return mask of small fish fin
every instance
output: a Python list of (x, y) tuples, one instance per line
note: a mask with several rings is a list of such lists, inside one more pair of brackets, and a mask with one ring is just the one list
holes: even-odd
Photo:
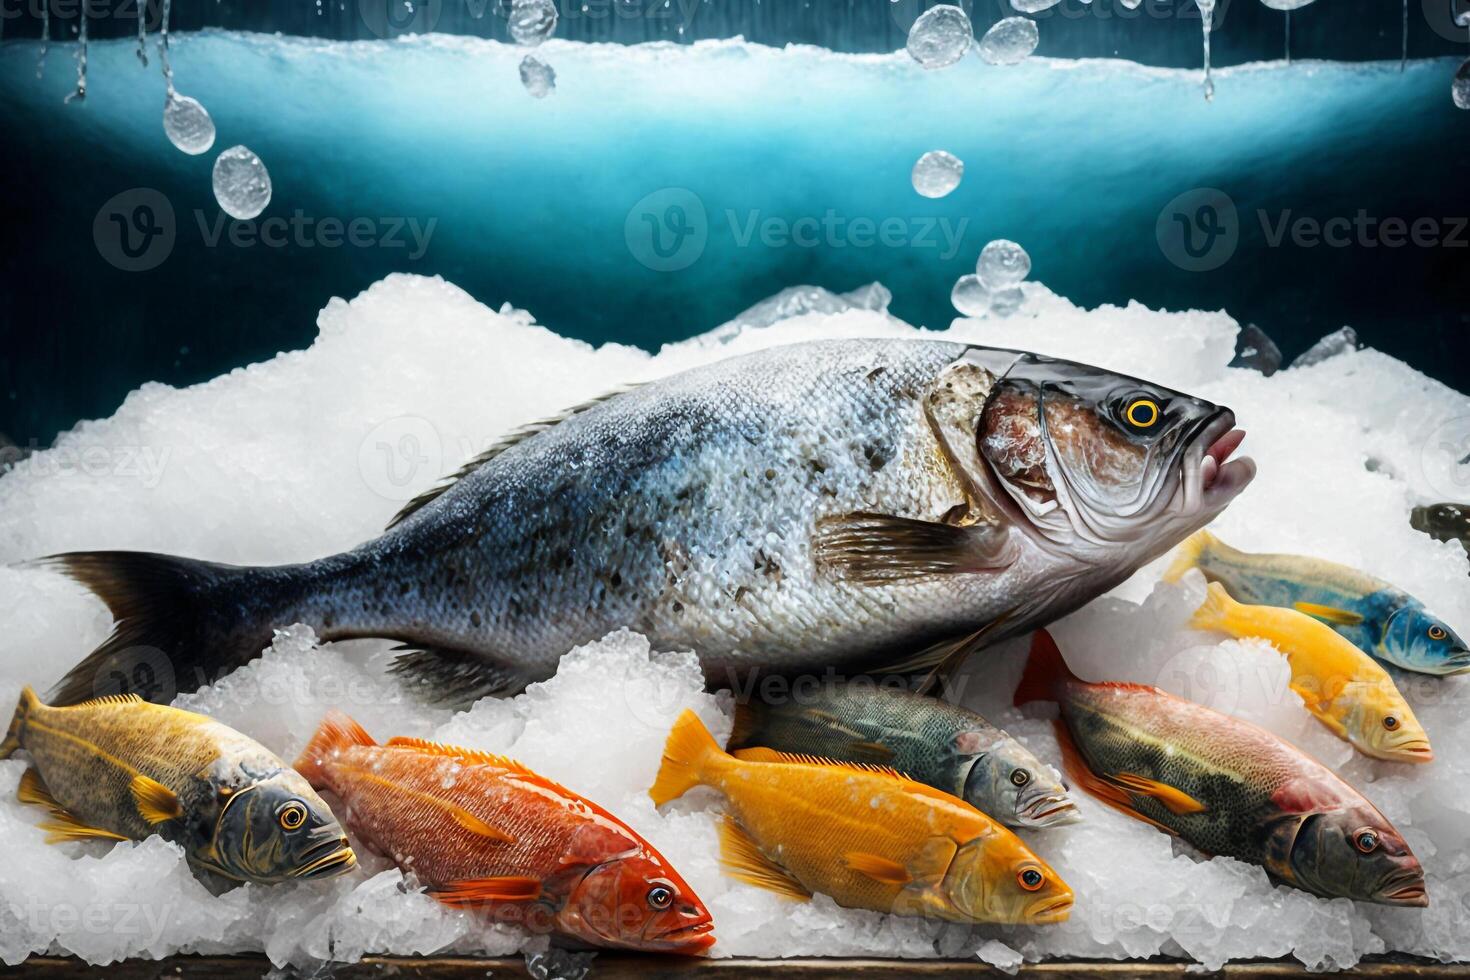
[(410, 737), (393, 737), (386, 743), (387, 747), (411, 748), (421, 752), (449, 757), (471, 765), (488, 765), (524, 775), (541, 777), (519, 761), (503, 755)]
[(1171, 812), (1177, 815), (1202, 812), (1207, 809), (1206, 805), (1173, 786), (1131, 773), (1117, 773), (1111, 779), (1131, 792), (1154, 798)]
[(532, 682), (531, 678), (512, 668), (498, 664), (479, 655), (463, 651), (404, 644), (394, 649), (405, 651), (395, 658), (389, 669), (415, 688), (427, 703), (466, 708), (475, 701), (488, 696), (502, 697), (517, 694)]
[(1051, 634), (1046, 629), (1039, 629), (1033, 634), (1029, 655), (1020, 681), (1013, 697), (1013, 705), (1018, 707), (1036, 701), (1053, 702), (1057, 700), (1060, 687), (1067, 682), (1079, 679), (1068, 667), (1060, 650)]
[(63, 810), (53, 813), (51, 818), (39, 824), (38, 828), (46, 832), (45, 843), (52, 844), (78, 840), (89, 840), (100, 839), (120, 841), (128, 839), (124, 836), (107, 830), (86, 825), (68, 811)]
[(1162, 577), (1162, 581), (1169, 583), (1177, 583), (1189, 569), (1196, 568), (1209, 552), (1221, 542), (1208, 530), (1200, 530), (1182, 543), (1177, 550), (1173, 561)]
[(65, 808), (57, 801), (46, 786), (38, 770), (32, 767), (23, 772), (17, 791), (17, 800), (23, 803), (45, 807), (57, 815), (66, 813)]
[(471, 458), (456, 471), (438, 484), (412, 498), (388, 523), (385, 530), (390, 530), (437, 499), (464, 478), (491, 460), (524, 441), (616, 396), (637, 388), (637, 384), (624, 385), (545, 419), (538, 420), (516, 428), (497, 440), (481, 453)]
[(649, 793), (656, 807), (677, 798), (702, 782), (704, 767), (711, 758), (726, 755), (693, 710), (685, 709), (680, 715), (667, 740), (657, 778)]
[(817, 564), (844, 578), (865, 585), (886, 585), (929, 576), (997, 571), (1009, 566), (1018, 554), (1006, 524), (977, 524), (958, 526), (931, 521), (866, 512), (823, 518), (813, 534), (813, 553)]
[(76, 703), (73, 707), (92, 707), (108, 705), (125, 705), (146, 703), (140, 695), (129, 693), (120, 693), (100, 696)]
[(1238, 603), (1233, 599), (1223, 585), (1218, 582), (1211, 582), (1208, 587), (1205, 600), (1192, 616), (1189, 622), (1190, 628), (1199, 630), (1229, 632), (1227, 625)]
[(1364, 621), (1363, 615), (1337, 607), (1307, 602), (1296, 602), (1293, 607), (1301, 612), (1334, 625), (1349, 626), (1358, 626)]
[(1096, 774), (1085, 761), (1064, 722), (1056, 719), (1053, 723), (1055, 733), (1061, 752), (1063, 767), (1066, 774), (1092, 796), (1130, 816), (1150, 824), (1167, 833), (1178, 836), (1174, 830), (1134, 809), (1132, 796), (1125, 788)]
[(429, 894), (441, 903), (452, 906), (473, 906), (479, 904), (497, 902), (524, 902), (533, 901), (541, 897), (543, 886), (540, 879), (528, 876), (501, 876), (450, 882), (442, 888), (430, 890)]
[(970, 654), (984, 645), (984, 640), (1004, 623), (1014, 615), (1016, 609), (1011, 609), (972, 633), (937, 643), (897, 661), (885, 664), (872, 672), (878, 674), (915, 674), (923, 672), (927, 675), (921, 686), (921, 693), (943, 672), (952, 667), (958, 667)]
[(748, 762), (777, 763), (811, 765), (838, 768), (908, 780), (907, 776), (893, 768), (864, 762), (835, 759), (805, 754), (783, 752), (765, 747), (752, 747), (740, 750), (734, 753), (735, 758)]
[(40, 701), (33, 688), (27, 685), (23, 689), (3, 742), (0, 742), (0, 759), (7, 759), (21, 747), (20, 737), (26, 720), (33, 708), (39, 705)]
[(446, 803), (444, 809), (460, 827), (473, 834), (497, 841), (510, 844), (516, 843), (516, 837), (489, 824), (463, 807)]
[(350, 746), (371, 746), (376, 744), (367, 731), (353, 719), (340, 710), (332, 709), (324, 716), (315, 733), (294, 764), (294, 768), (316, 788), (322, 788), (322, 765), (336, 752)]
[(952, 678), (972, 654), (986, 646), (992, 634), (1015, 615), (1020, 606), (1008, 610), (978, 630), (953, 642), (948, 650), (942, 653), (915, 689), (916, 694), (927, 695), (949, 689)]
[(855, 851), (845, 853), (842, 858), (847, 867), (879, 883), (903, 886), (913, 880), (905, 866), (876, 854)]
[(753, 886), (766, 889), (793, 901), (809, 901), (813, 894), (788, 871), (767, 857), (749, 835), (727, 813), (718, 827), (722, 865), (730, 876)]
[(744, 701), (735, 703), (732, 732), (726, 744), (726, 751), (732, 752), (749, 744), (756, 736), (762, 725), (765, 705)]
[(179, 798), (172, 790), (155, 780), (143, 774), (138, 774), (131, 780), (130, 789), (137, 810), (144, 820), (151, 824), (159, 824), (178, 817), (184, 813)]

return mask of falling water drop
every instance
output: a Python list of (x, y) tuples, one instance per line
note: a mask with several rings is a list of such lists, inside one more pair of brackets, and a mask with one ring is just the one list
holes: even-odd
[(1289, 66), (1291, 63), (1291, 13), (1289, 10), (1284, 13), (1285, 28), (1284, 55), (1285, 64)]
[(509, 32), (517, 44), (530, 47), (538, 46), (554, 33), (558, 20), (557, 5), (551, 0), (513, 0), (508, 25)]
[(964, 165), (960, 159), (943, 150), (935, 150), (924, 153), (915, 164), (911, 173), (911, 181), (916, 193), (929, 198), (938, 198), (946, 196), (958, 186), (963, 175)]
[(166, 84), (166, 93), (172, 95), (174, 91), (173, 74), (169, 59), (169, 26), (171, 7), (171, 0), (163, 0), (161, 15), (160, 34), (158, 45), (162, 71)]
[(1211, 75), (1211, 47), (1210, 36), (1212, 29), (1213, 14), (1215, 7), (1215, 0), (1195, 0), (1201, 13), (1203, 45), (1203, 90), (1206, 101), (1212, 101), (1214, 96), (1214, 85)]
[(555, 71), (551, 66), (529, 55), (524, 58), (519, 67), (520, 77), (524, 86), (530, 95), (538, 99), (543, 98), (555, 90)]
[(146, 49), (146, 0), (139, 0), (136, 4), (137, 12), (137, 44), (136, 55), (142, 66), (146, 68), (148, 64)]
[(907, 52), (926, 69), (938, 69), (954, 64), (964, 57), (973, 43), (973, 30), (970, 20), (961, 8), (953, 5), (941, 4), (928, 10), (915, 21), (910, 29), (906, 44)]
[(196, 100), (171, 90), (166, 95), (163, 117), (163, 127), (168, 138), (175, 147), (191, 156), (201, 154), (212, 148), (216, 135), (215, 125), (206, 109)]
[(272, 187), (269, 175), (264, 165), (257, 155), (241, 144), (221, 152), (214, 165), (212, 179), (214, 192), (221, 209), (234, 218), (241, 220), (253, 219), (265, 210), (271, 199)]
[(63, 100), (66, 104), (75, 101), (84, 101), (87, 93), (88, 31), (87, 4), (82, 2), (79, 6), (79, 46), (77, 54), (77, 78), (75, 90)]
[(977, 46), (982, 59), (992, 65), (1012, 65), (1025, 60), (1036, 49), (1039, 39), (1039, 33), (1035, 22), (1023, 17), (1008, 17), (994, 24), (986, 33)]

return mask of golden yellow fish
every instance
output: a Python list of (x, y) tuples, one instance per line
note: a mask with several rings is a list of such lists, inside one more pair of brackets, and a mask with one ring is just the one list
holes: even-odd
[(47, 707), (27, 686), (0, 749), (0, 760), (24, 749), (34, 763), (21, 779), (18, 799), (51, 809), (51, 817), (40, 825), (49, 841), (142, 839), (155, 833), (182, 846), (192, 865), (231, 879), (264, 883), (329, 877), (353, 869), (356, 858), (331, 810), (302, 776), (258, 743), (207, 716), (142, 701), (137, 695), (115, 695), (68, 707)]
[(1288, 608), (1237, 603), (1220, 583), (1210, 583), (1207, 598), (1191, 619), (1193, 628), (1220, 631), (1237, 638), (1258, 637), (1270, 641), (1288, 660), (1291, 672), (1291, 689), (1301, 697), (1309, 711), (1323, 724), (1367, 756), (1391, 761), (1426, 763), (1434, 758), (1427, 735), (1389, 675), (1368, 655), (1324, 623), (1304, 613)]
[(692, 711), (684, 711), (671, 733), (651, 796), (658, 806), (701, 784), (720, 789), (730, 804), (720, 830), (723, 864), (735, 878), (801, 901), (820, 891), (841, 905), (967, 923), (995, 922), (1037, 924), (1065, 921), (1074, 901), (1069, 887), (1011, 832), (964, 801), (885, 769), (784, 754), (767, 748), (745, 749), (733, 756), (723, 751)]

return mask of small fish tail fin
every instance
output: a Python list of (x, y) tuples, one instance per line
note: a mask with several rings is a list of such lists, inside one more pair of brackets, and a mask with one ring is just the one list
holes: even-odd
[(1067, 665), (1054, 639), (1046, 629), (1039, 629), (1033, 635), (1029, 656), (1021, 679), (1014, 695), (1013, 704), (1018, 706), (1037, 701), (1056, 701), (1061, 685), (1076, 678)]
[(686, 708), (678, 718), (666, 743), (659, 772), (649, 794), (657, 807), (677, 798), (703, 782), (705, 770), (711, 761), (725, 754), (707, 728), (692, 710)]
[(1189, 624), (1192, 629), (1203, 630), (1228, 631), (1226, 626), (1238, 604), (1219, 582), (1211, 582), (1208, 587), (1205, 600), (1191, 617)]
[(293, 766), (314, 788), (321, 789), (324, 778), (323, 765), (336, 751), (352, 746), (372, 746), (377, 744), (368, 732), (352, 718), (340, 710), (332, 709), (324, 716), (315, 733)]
[(40, 699), (28, 684), (23, 690), (3, 741), (0, 745), (0, 759), (8, 759), (21, 747), (20, 736), (26, 720), (33, 708), (40, 704)]
[(732, 753), (739, 749), (749, 746), (758, 734), (764, 723), (764, 705), (753, 701), (742, 701), (735, 704), (732, 732), (726, 744), (726, 751)]
[(1162, 580), (1167, 583), (1177, 583), (1190, 569), (1198, 567), (1206, 560), (1209, 554), (1223, 547), (1222, 542), (1209, 531), (1202, 529), (1183, 542), (1176, 551), (1174, 560), (1162, 576)]
[(107, 694), (138, 693), (147, 700), (168, 704), (177, 693), (192, 691), (216, 681), (222, 675), (254, 659), (272, 642), (274, 628), (298, 621), (296, 603), (305, 590), (298, 566), (278, 568), (249, 568), (145, 552), (103, 551), (65, 553), (38, 560), (34, 565), (56, 569), (91, 590), (110, 609), (116, 624), (107, 640), (67, 674), (50, 693), (49, 703), (67, 706)]

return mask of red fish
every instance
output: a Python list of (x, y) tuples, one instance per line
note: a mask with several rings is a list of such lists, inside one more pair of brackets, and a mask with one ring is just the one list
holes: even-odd
[(435, 898), (451, 906), (483, 908), (500, 921), (514, 921), (538, 932), (555, 932), (596, 946), (699, 955), (715, 943), (710, 914), (689, 886), (652, 846), (601, 807), (504, 757), (415, 739), (395, 738), (380, 746), (349, 716), (330, 711), (295, 766), (316, 788), (332, 791), (345, 805), (345, 825), (364, 845), (416, 874)]

